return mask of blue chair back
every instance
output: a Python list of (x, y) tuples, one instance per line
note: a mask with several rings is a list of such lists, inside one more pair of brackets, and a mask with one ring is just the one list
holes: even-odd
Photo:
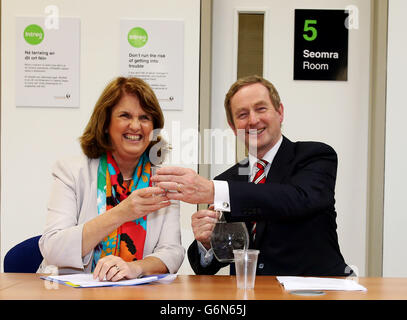
[(4, 272), (21, 273), (35, 273), (37, 270), (43, 259), (40, 251), (38, 242), (41, 236), (35, 236), (24, 241), (18, 244), (9, 250), (6, 255), (4, 259)]

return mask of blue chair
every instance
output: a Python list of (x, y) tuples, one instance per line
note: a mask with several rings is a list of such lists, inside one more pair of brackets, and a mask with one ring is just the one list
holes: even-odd
[(4, 259), (4, 272), (21, 273), (35, 273), (37, 270), (43, 259), (40, 251), (38, 242), (41, 236), (35, 236), (24, 241), (18, 244), (9, 250), (6, 255)]

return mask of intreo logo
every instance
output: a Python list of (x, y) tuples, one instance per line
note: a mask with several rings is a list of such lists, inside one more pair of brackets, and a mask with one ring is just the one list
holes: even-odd
[(136, 27), (132, 29), (131, 29), (128, 34), (128, 41), (130, 45), (137, 48), (141, 48), (142, 47), (147, 43), (148, 39), (148, 35), (146, 31), (142, 28), (140, 27)]
[(35, 24), (31, 24), (25, 28), (23, 36), (24, 36), (25, 41), (29, 44), (33, 45), (37, 45), (43, 41), (44, 37), (44, 33), (43, 29), (39, 26)]

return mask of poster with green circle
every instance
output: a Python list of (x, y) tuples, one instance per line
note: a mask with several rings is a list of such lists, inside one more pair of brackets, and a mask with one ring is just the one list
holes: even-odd
[(120, 24), (120, 73), (127, 76), (140, 78), (146, 81), (154, 91), (158, 99), (163, 110), (182, 110), (184, 101), (184, 21), (180, 20), (143, 20), (121, 19)]
[(35, 24), (31, 24), (26, 27), (23, 34), (25, 41), (29, 44), (33, 45), (37, 45), (43, 41), (44, 37), (44, 32), (42, 28), (39, 25)]
[(146, 31), (143, 28), (139, 27), (134, 27), (136, 28), (132, 28), (128, 33), (128, 41), (130, 45), (136, 48), (139, 48), (144, 47), (148, 40), (148, 35)]

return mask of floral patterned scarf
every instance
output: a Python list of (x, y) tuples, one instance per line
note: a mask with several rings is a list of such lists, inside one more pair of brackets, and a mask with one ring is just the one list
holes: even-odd
[[(128, 187), (124, 185), (123, 177), (115, 160), (109, 151), (101, 156), (98, 170), (97, 187), (97, 200), (98, 214), (102, 214), (115, 206), (125, 199), (135, 190), (148, 187), (150, 183), (151, 164), (147, 155), (144, 152), (137, 165), (132, 179)], [(92, 272), (94, 269), (99, 259), (105, 256), (113, 254), (122, 258), (126, 261), (131, 261), (143, 259), (143, 254), (147, 225), (147, 216), (132, 221), (126, 222), (114, 231), (98, 244), (94, 251), (94, 256), (92, 264)]]

